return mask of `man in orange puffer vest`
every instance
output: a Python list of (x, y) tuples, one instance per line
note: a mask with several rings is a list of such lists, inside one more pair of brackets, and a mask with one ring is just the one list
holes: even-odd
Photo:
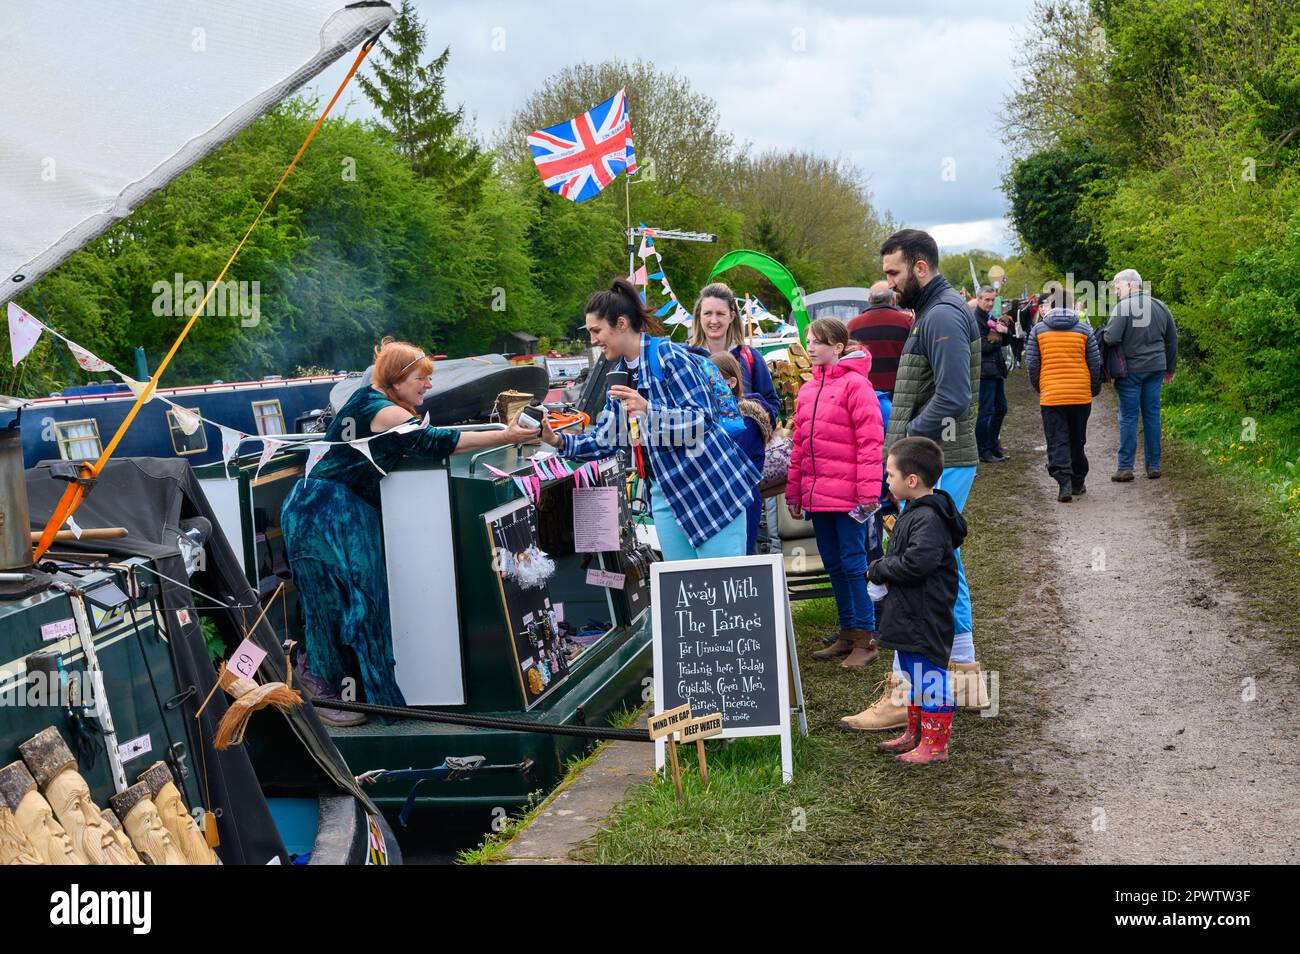
[(1085, 480), (1089, 467), (1084, 448), (1092, 398), (1099, 393), (1101, 382), (1101, 355), (1090, 326), (1072, 310), (1069, 296), (1059, 292), (1053, 296), (1052, 307), (1032, 328), (1025, 348), (1026, 364), (1032, 385), (1039, 392), (1042, 418), (1047, 447), (1047, 469), (1058, 484), (1058, 502), (1070, 502), (1074, 496), (1085, 493)]

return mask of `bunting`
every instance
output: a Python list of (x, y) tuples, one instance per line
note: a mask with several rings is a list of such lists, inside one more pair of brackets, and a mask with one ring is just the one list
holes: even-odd
[[(689, 325), (692, 319), (691, 313), (681, 305), (672, 289), (665, 272), (660, 254), (654, 245), (655, 230), (647, 228), (643, 223), (639, 223), (643, 233), (640, 248), (638, 254), (644, 264), (634, 272), (633, 279), (634, 283), (641, 288), (642, 301), (646, 301), (646, 293), (650, 282), (659, 282), (661, 294), (668, 300), (655, 311), (656, 316), (665, 319), (665, 324), (672, 325), (684, 324)], [(656, 271), (650, 272), (648, 260), (654, 258)]]
[(13, 366), (16, 367), (33, 349), (45, 327), (39, 320), (12, 301), (8, 303), (8, 320)]
[[(233, 479), (228, 466), (245, 441), (261, 441), (262, 449), (257, 464), (255, 475), (281, 450), (305, 447), (308, 453), (303, 477), (308, 476), (330, 447), (348, 445), (366, 457), (381, 475), (387, 474), (375, 461), (369, 442), (381, 436), (411, 433), (430, 426), (430, 415), (427, 411), (421, 420), (411, 419), (383, 432), (348, 441), (329, 441), (312, 437), (292, 438), (251, 435), (204, 417), (198, 413), (150, 390), (151, 381), (138, 381), (83, 347), (67, 338), (11, 302), (9, 308), (11, 341), (16, 365), (28, 354), (45, 330), (66, 344), (82, 368), (88, 371), (108, 371), (120, 378), (137, 398), (149, 390), (148, 400), (156, 400), (168, 405), (177, 426), (189, 437), (205, 424), (216, 428), (221, 437), (222, 461), (228, 479)], [(584, 464), (576, 471), (559, 454), (538, 455), (532, 459), (534, 474), (527, 478), (516, 477), (489, 465), (488, 469), (497, 477), (513, 479), (525, 495), (536, 501), (543, 480), (564, 478), (575, 473), (594, 483), (595, 464)], [(70, 515), (64, 524), (78, 536), (81, 530)], [(663, 278), (661, 271), (655, 278)]]

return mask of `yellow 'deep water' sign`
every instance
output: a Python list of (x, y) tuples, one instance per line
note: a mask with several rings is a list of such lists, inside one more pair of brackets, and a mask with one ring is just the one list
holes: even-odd
[(712, 713), (689, 720), (679, 726), (680, 738), (681, 743), (700, 741), (721, 733), (723, 728), (723, 718), (721, 713)]

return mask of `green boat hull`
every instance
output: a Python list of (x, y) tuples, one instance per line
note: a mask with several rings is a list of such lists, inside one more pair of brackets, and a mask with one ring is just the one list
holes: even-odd
[[(553, 789), (564, 777), (569, 762), (590, 752), (594, 742), (580, 737), (440, 724), (421, 720), (401, 720), (385, 726), (373, 720), (361, 726), (331, 729), (331, 737), (351, 768), (360, 775), (366, 770), (437, 766), (449, 756), (481, 755), (491, 764), (506, 764), (531, 759), (534, 764), (531, 774), (498, 774), (423, 785), (416, 796), (415, 810), (463, 811), (502, 808), (512, 812), (528, 805), (530, 798)], [(474, 714), (549, 725), (610, 726), (610, 717), (642, 706), (652, 666), (649, 613), (634, 627), (628, 627), (605, 638), (585, 665), (566, 682), (562, 692), (526, 714), (515, 710)], [(411, 781), (380, 782), (366, 789), (376, 804), (385, 810), (398, 811), (406, 804), (412, 785)]]

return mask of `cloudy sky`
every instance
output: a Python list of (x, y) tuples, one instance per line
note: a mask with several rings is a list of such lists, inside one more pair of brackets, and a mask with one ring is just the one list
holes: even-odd
[[(998, 188), (1008, 151), (997, 139), (997, 114), (1013, 83), (1012, 48), (1024, 31), (1032, 0), (935, 0), (796, 3), (777, 0), (667, 0), (619, 5), (565, 2), (415, 0), (428, 30), (431, 55), (451, 46), (447, 83), (450, 100), (463, 104), (485, 134), (495, 129), (550, 75), (576, 62), (644, 58), (664, 70), (676, 69), (719, 104), (724, 128), (758, 148), (806, 148), (851, 159), (865, 174), (876, 204), (907, 225), (931, 229), (945, 251), (979, 247), (1009, 252), (1013, 238), (1005, 228), (1006, 200)], [(338, 63), (318, 80), (315, 88), (332, 92), (347, 69)], [(354, 118), (373, 114), (357, 91), (346, 112)], [(708, 223), (662, 223), (687, 228), (707, 228)]]

